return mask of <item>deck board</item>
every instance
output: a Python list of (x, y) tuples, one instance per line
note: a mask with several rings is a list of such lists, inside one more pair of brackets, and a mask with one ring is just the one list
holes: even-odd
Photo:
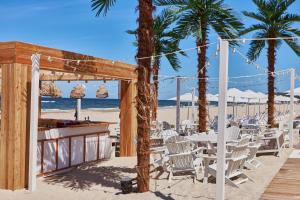
[(274, 178), (266, 189), (261, 197), (261, 200), (300, 200), (300, 158), (288, 158), (284, 165), (282, 167)]

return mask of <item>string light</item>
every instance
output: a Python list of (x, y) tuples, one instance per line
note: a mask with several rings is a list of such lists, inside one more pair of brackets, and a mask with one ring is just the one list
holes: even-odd
[(77, 60), (77, 65), (81, 64), (80, 63), (80, 60)]
[(201, 49), (198, 45), (197, 50), (198, 54), (202, 53), (201, 52)]
[(52, 60), (51, 56), (48, 56), (47, 60), (50, 62), (52, 62)]

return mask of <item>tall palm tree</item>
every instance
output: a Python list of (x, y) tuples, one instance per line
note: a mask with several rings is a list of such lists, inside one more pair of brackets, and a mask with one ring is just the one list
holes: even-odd
[[(252, 0), (257, 7), (258, 11), (256, 12), (250, 12), (244, 11), (243, 14), (248, 17), (249, 17), (258, 21), (258, 23), (253, 25), (241, 32), (242, 34), (246, 34), (251, 32), (255, 32), (254, 37), (257, 38), (266, 38), (287, 37), (300, 36), (300, 30), (292, 26), (294, 22), (300, 22), (300, 15), (287, 13), (287, 9), (296, 1), (294, 0)], [(274, 83), (275, 79), (274, 74), (275, 69), (276, 53), (280, 46), (283, 41), (277, 40), (252, 40), (250, 44), (249, 50), (247, 54), (248, 58), (253, 61), (257, 59), (260, 55), (265, 46), (267, 46), (268, 72), (268, 124), (274, 127), (274, 91), (275, 87)], [(300, 55), (300, 48), (299, 44), (295, 41), (290, 39), (286, 39), (285, 42), (299, 57)]]
[[(205, 132), (207, 124), (207, 112), (206, 87), (207, 83), (206, 80), (207, 76), (206, 65), (207, 55), (208, 34), (212, 28), (222, 39), (234, 38), (238, 36), (238, 31), (242, 29), (243, 25), (234, 13), (232, 9), (224, 5), (224, 0), (154, 0), (155, 4), (159, 6), (168, 6), (172, 10), (173, 10), (178, 17), (177, 24), (175, 30), (184, 37), (192, 36), (195, 37), (197, 48), (199, 46), (197, 55), (198, 64), (197, 68), (198, 84), (198, 91), (199, 95), (198, 104), (199, 108), (198, 112), (199, 126), (199, 132)], [(235, 44), (235, 42), (231, 42), (231, 44)]]
[[(160, 55), (165, 54), (168, 61), (172, 68), (176, 71), (180, 68), (180, 62), (176, 53), (169, 54), (172, 52), (179, 52), (179, 54), (186, 56), (185, 52), (180, 51), (179, 42), (181, 37), (173, 31), (170, 27), (175, 20), (176, 19), (173, 13), (169, 10), (163, 10), (160, 15), (154, 16), (153, 25), (153, 30), (154, 34), (153, 38), (154, 48), (153, 57), (154, 59), (152, 65), (152, 79), (153, 83), (152, 92), (151, 98), (152, 98), (151, 116), (151, 120), (154, 121), (157, 119), (158, 95), (158, 86), (159, 82), (158, 79), (159, 71), (161, 63), (161, 57)], [(128, 30), (127, 33), (137, 35), (137, 31)], [(137, 45), (135, 41), (134, 45)]]
[[(137, 119), (138, 126), (137, 131), (137, 174), (138, 192), (144, 192), (149, 191), (149, 175), (150, 155), (149, 151), (150, 143), (150, 86), (151, 61), (151, 57), (153, 53), (153, 20), (152, 16), (153, 8), (152, 0), (139, 0), (137, 9), (139, 13), (138, 22), (138, 47), (137, 58), (145, 58), (143, 59), (137, 59), (138, 65), (137, 70), (138, 74), (137, 93), (137, 110), (138, 114)], [(116, 2), (116, 0), (91, 0), (92, 5), (92, 9), (96, 11), (96, 16), (102, 14), (106, 15), (108, 11)]]

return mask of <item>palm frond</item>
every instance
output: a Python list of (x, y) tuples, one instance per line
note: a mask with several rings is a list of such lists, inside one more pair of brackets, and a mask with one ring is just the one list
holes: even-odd
[(188, 2), (188, 0), (154, 0), (154, 5), (159, 6), (171, 6), (186, 5)]
[(265, 31), (267, 30), (267, 26), (264, 24), (254, 24), (256, 25), (251, 25), (251, 26), (245, 29), (240, 32), (240, 35), (244, 35), (254, 31), (258, 31), (265, 30)]
[(91, 6), (93, 11), (96, 11), (96, 15), (97, 17), (102, 14), (105, 16), (110, 8), (116, 3), (116, 0), (91, 0)]
[[(291, 39), (287, 39), (285, 40), (284, 40), (287, 45), (296, 53), (296, 55), (300, 56), (300, 46), (295, 40)], [(293, 35), (287, 32), (281, 32), (280, 35), (282, 37), (293, 37)]]
[[(247, 57), (252, 61), (253, 61), (257, 60), (266, 44), (264, 40), (252, 40), (250, 43), (250, 47), (247, 53)], [(265, 37), (264, 33), (262, 32), (263, 33), (259, 33), (254, 36), (257, 38), (261, 38)]]
[(262, 22), (266, 22), (266, 20), (264, 16), (259, 13), (250, 12), (244, 11), (241, 12), (246, 16), (257, 20)]

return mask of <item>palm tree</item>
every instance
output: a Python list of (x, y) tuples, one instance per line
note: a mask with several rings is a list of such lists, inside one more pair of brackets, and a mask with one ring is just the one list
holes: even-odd
[[(137, 58), (145, 58), (143, 59), (137, 59), (138, 65), (137, 70), (138, 74), (137, 93), (137, 113), (138, 111), (137, 120), (138, 125), (137, 132), (137, 174), (138, 192), (144, 192), (149, 191), (149, 175), (150, 155), (149, 151), (150, 143), (150, 104), (149, 106), (150, 99), (150, 84), (151, 62), (151, 57), (153, 53), (153, 20), (152, 15), (153, 9), (152, 0), (139, 0), (137, 9), (139, 13), (138, 22), (138, 47)], [(95, 16), (99, 16), (101, 14), (106, 15), (108, 11), (116, 2), (116, 0), (91, 0), (92, 10), (97, 11)]]
[[(151, 98), (152, 98), (151, 116), (151, 120), (154, 121), (157, 119), (158, 95), (158, 85), (159, 83), (158, 78), (161, 61), (161, 56), (158, 55), (165, 54), (168, 61), (173, 69), (176, 71), (180, 68), (180, 62), (176, 54), (170, 52), (178, 52), (182, 55), (186, 56), (186, 54), (180, 50), (179, 46), (180, 36), (175, 33), (170, 27), (175, 20), (176, 19), (173, 13), (169, 10), (163, 10), (160, 15), (154, 16), (153, 27), (154, 36), (153, 40), (154, 44), (154, 50), (152, 68), (152, 79), (153, 83), (152, 92)], [(128, 30), (127, 33), (137, 35), (137, 31)], [(133, 44), (136, 45), (136, 42)]]
[[(287, 37), (300, 36), (300, 30), (292, 26), (294, 22), (300, 22), (300, 15), (287, 13), (287, 9), (296, 1), (294, 0), (252, 0), (257, 7), (258, 11), (256, 12), (250, 12), (244, 11), (243, 14), (248, 17), (255, 19), (259, 22), (242, 31), (241, 34), (245, 34), (256, 31), (254, 38), (268, 38)], [(257, 59), (260, 55), (265, 46), (267, 45), (268, 71), (268, 124), (274, 127), (274, 88), (275, 90), (274, 82), (275, 78), (274, 76), (276, 56), (276, 52), (279, 48), (282, 42), (279, 40), (274, 40), (252, 40), (247, 55), (249, 59), (253, 61)], [(300, 57), (300, 47), (295, 40), (288, 39), (284, 39), (285, 43)]]
[[(199, 97), (198, 102), (199, 108), (198, 112), (199, 126), (199, 132), (205, 132), (207, 124), (207, 111), (206, 107), (207, 103), (206, 98), (206, 62), (207, 58), (206, 56), (207, 52), (208, 36), (211, 28), (223, 39), (234, 38), (238, 36), (238, 31), (242, 29), (243, 25), (235, 15), (232, 9), (225, 6), (223, 0), (155, 0), (155, 4), (159, 6), (168, 6), (178, 17), (177, 24), (175, 28), (176, 31), (185, 38), (189, 36), (195, 37), (196, 41), (196, 45), (198, 48), (198, 64), (197, 68), (198, 84), (198, 89)], [(236, 42), (231, 42), (232, 46)]]

